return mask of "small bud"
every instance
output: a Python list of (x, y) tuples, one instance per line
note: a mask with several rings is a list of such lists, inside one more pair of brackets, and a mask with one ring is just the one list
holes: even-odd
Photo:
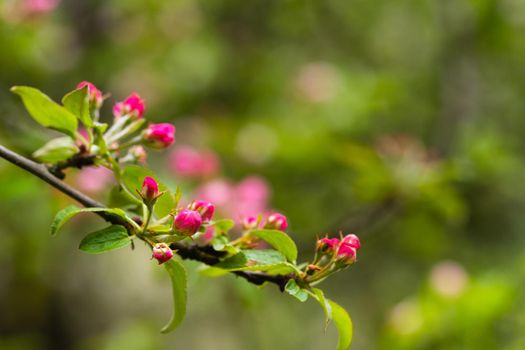
[(209, 222), (211, 219), (213, 215), (215, 210), (215, 206), (211, 203), (207, 201), (199, 200), (195, 200), (195, 201), (191, 203), (188, 207), (188, 209), (196, 211), (200, 214), (203, 222)]
[(97, 89), (95, 85), (87, 81), (82, 81), (77, 85), (77, 89), (84, 88), (82, 87), (87, 86), (88, 90), (89, 100), (92, 105), (96, 108), (100, 108), (102, 104), (104, 99), (102, 93), (99, 89)]
[(113, 108), (113, 113), (116, 118), (121, 117), (125, 115), (130, 115), (135, 118), (138, 119), (142, 118), (145, 108), (144, 102), (137, 93), (134, 93), (129, 96), (123, 101), (116, 103)]
[(318, 251), (325, 253), (333, 253), (339, 245), (340, 244), (340, 240), (336, 238), (330, 238), (324, 237), (326, 238), (319, 239), (317, 242), (316, 247)]
[(135, 162), (140, 163), (145, 163), (147, 156), (147, 154), (144, 148), (145, 147), (139, 146), (141, 145), (137, 145), (131, 147), (128, 152), (133, 158)]
[(318, 266), (313, 264), (309, 264), (306, 269), (306, 273), (307, 275), (311, 275), (320, 270), (322, 269)]
[(158, 243), (153, 247), (152, 258), (153, 258), (157, 260), (159, 264), (161, 264), (169, 260), (173, 257), (174, 253), (166, 243)]
[(141, 196), (146, 204), (150, 204), (154, 202), (159, 195), (159, 191), (157, 182), (151, 177), (147, 176), (144, 179), (141, 192)]
[(174, 228), (181, 234), (190, 236), (196, 233), (202, 224), (202, 218), (199, 212), (193, 210), (185, 209), (177, 214), (174, 219)]
[(168, 147), (175, 142), (175, 134), (176, 128), (172, 124), (166, 123), (162, 123), (160, 124), (151, 124), (143, 131), (142, 135), (142, 139), (146, 145), (152, 148), (157, 149), (163, 149)]
[(351, 264), (355, 262), (356, 260), (356, 253), (357, 253), (356, 249), (348, 245), (343, 243), (339, 247), (337, 254), (338, 260), (346, 264)]
[(283, 231), (288, 227), (287, 218), (283, 215), (279, 213), (274, 213), (268, 217), (267, 224), (266, 222), (265, 228), (275, 229)]
[(346, 244), (356, 249), (359, 249), (361, 245), (360, 246), (360, 241), (358, 237), (354, 234), (347, 234), (342, 240), (343, 244)]
[(244, 230), (254, 229), (257, 228), (258, 224), (258, 218), (254, 216), (248, 216), (242, 219), (242, 226)]

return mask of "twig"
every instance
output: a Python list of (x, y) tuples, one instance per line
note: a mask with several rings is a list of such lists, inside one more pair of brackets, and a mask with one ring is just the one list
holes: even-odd
[[(68, 196), (86, 207), (98, 207), (102, 208), (106, 206), (100, 203), (81, 192), (71, 187), (63, 182), (54, 175), (44, 166), (28, 159), (0, 145), (0, 156), (15, 165), (25, 170), (41, 179)], [(211, 245), (200, 246), (195, 244), (189, 245), (178, 243), (172, 243), (171, 247), (177, 250), (177, 254), (184, 259), (189, 259), (199, 261), (205, 264), (212, 266), (219, 262), (224, 253), (219, 251), (215, 251)], [(266, 282), (276, 284), (282, 292), (289, 279), (295, 278), (295, 274), (283, 275), (270, 275), (262, 272), (240, 271), (234, 271), (232, 273), (247, 280), (249, 282), (258, 285), (260, 285)], [(129, 228), (127, 223), (115, 216), (109, 216), (103, 212), (95, 212), (100, 216), (111, 223), (123, 225)]]

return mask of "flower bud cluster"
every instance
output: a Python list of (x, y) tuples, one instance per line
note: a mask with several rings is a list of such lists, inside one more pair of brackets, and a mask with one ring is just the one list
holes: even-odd
[(273, 213), (268, 216), (266, 221), (262, 220), (258, 217), (254, 216), (248, 216), (244, 217), (241, 221), (241, 227), (245, 230), (257, 229), (258, 228), (272, 229), (284, 231), (288, 228), (288, 221), (286, 216), (280, 213)]

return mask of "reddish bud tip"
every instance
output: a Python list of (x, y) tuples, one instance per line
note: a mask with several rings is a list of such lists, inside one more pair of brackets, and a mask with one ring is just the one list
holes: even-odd
[(162, 123), (160, 124), (150, 124), (147, 129), (144, 130), (142, 134), (142, 138), (145, 144), (150, 147), (156, 149), (163, 149), (168, 147), (175, 142), (175, 134), (176, 128), (172, 124), (166, 123)]
[(327, 252), (331, 253), (334, 252), (339, 245), (340, 244), (340, 240), (336, 238), (330, 238), (324, 237), (326, 238), (319, 239), (317, 242), (317, 250), (321, 251), (322, 252)]
[(241, 222), (243, 229), (247, 230), (257, 228), (258, 224), (258, 218), (254, 216), (248, 216), (244, 218), (243, 217), (242, 224)]
[(265, 228), (275, 229), (283, 231), (288, 227), (287, 218), (283, 215), (279, 213), (274, 213), (268, 217), (267, 224), (266, 222)]
[(215, 210), (215, 206), (211, 203), (207, 201), (201, 200), (195, 200), (195, 201), (191, 203), (188, 207), (188, 209), (196, 211), (200, 214), (203, 222), (209, 222), (213, 216)]
[(141, 194), (142, 197), (146, 203), (150, 203), (152, 202), (158, 197), (159, 193), (158, 185), (157, 183), (152, 177), (146, 176), (144, 179), (142, 187)]
[(169, 260), (173, 257), (174, 253), (173, 252), (167, 244), (163, 243), (157, 243), (153, 248), (152, 254), (152, 258), (153, 258), (157, 260), (159, 264), (161, 264)]
[(97, 107), (95, 108), (100, 108), (103, 102), (103, 95), (101, 91), (93, 84), (87, 81), (82, 81), (77, 85), (77, 89), (83, 88), (83, 87), (87, 86), (88, 90), (89, 99), (91, 103), (92, 103)]
[(146, 159), (147, 159), (147, 155), (146, 151), (143, 146), (137, 145), (131, 147), (128, 152), (133, 158), (137, 163), (145, 163)]
[(199, 212), (193, 210), (185, 209), (177, 214), (174, 219), (174, 228), (181, 234), (190, 236), (196, 233), (202, 224), (202, 218)]
[(130, 115), (138, 119), (142, 118), (145, 108), (145, 104), (144, 102), (137, 93), (134, 93), (129, 96), (123, 101), (116, 103), (113, 108), (113, 113), (116, 118), (126, 115)]

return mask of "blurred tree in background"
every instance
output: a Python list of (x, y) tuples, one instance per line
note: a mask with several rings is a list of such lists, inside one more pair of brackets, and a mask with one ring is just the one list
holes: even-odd
[[(161, 173), (164, 181), (191, 191), (247, 199), (235, 212), (247, 207), (253, 196), (260, 207), (278, 209), (289, 216), (291, 234), (306, 251), (316, 235), (356, 232), (364, 243), (357, 266), (327, 282), (326, 289), (348, 309), (354, 320), (354, 349), (524, 349), (525, 296), (521, 287), (525, 278), (524, 231), (525, 109), (525, 3), (518, 0), (410, 1), (315, 1), (83, 0), (2, 0), (0, 8), (0, 142), (28, 156), (50, 136), (27, 116), (20, 102), (8, 92), (12, 85), (35, 85), (56, 99), (82, 80), (90, 80), (104, 91), (113, 91), (112, 103), (137, 90), (146, 100), (149, 120), (174, 122), (178, 138), (170, 156), (150, 156), (147, 165)], [(205, 283), (197, 271), (190, 272), (190, 315), (178, 331), (168, 336), (158, 336), (158, 326), (167, 317), (168, 283), (144, 262), (148, 251), (116, 252), (94, 259), (77, 251), (78, 233), (72, 225), (58, 240), (47, 235), (53, 213), (70, 201), (31, 176), (2, 161), (0, 200), (0, 349), (153, 349), (160, 348), (217, 349), (334, 349), (335, 331), (322, 332), (319, 307), (290, 302), (270, 287), (259, 294), (255, 287), (228, 275)], [(82, 171), (67, 180), (97, 195), (97, 184), (82, 182)], [(211, 167), (196, 173), (185, 173), (182, 159), (204, 164)], [(96, 225), (90, 219), (80, 218), (77, 225)]]

